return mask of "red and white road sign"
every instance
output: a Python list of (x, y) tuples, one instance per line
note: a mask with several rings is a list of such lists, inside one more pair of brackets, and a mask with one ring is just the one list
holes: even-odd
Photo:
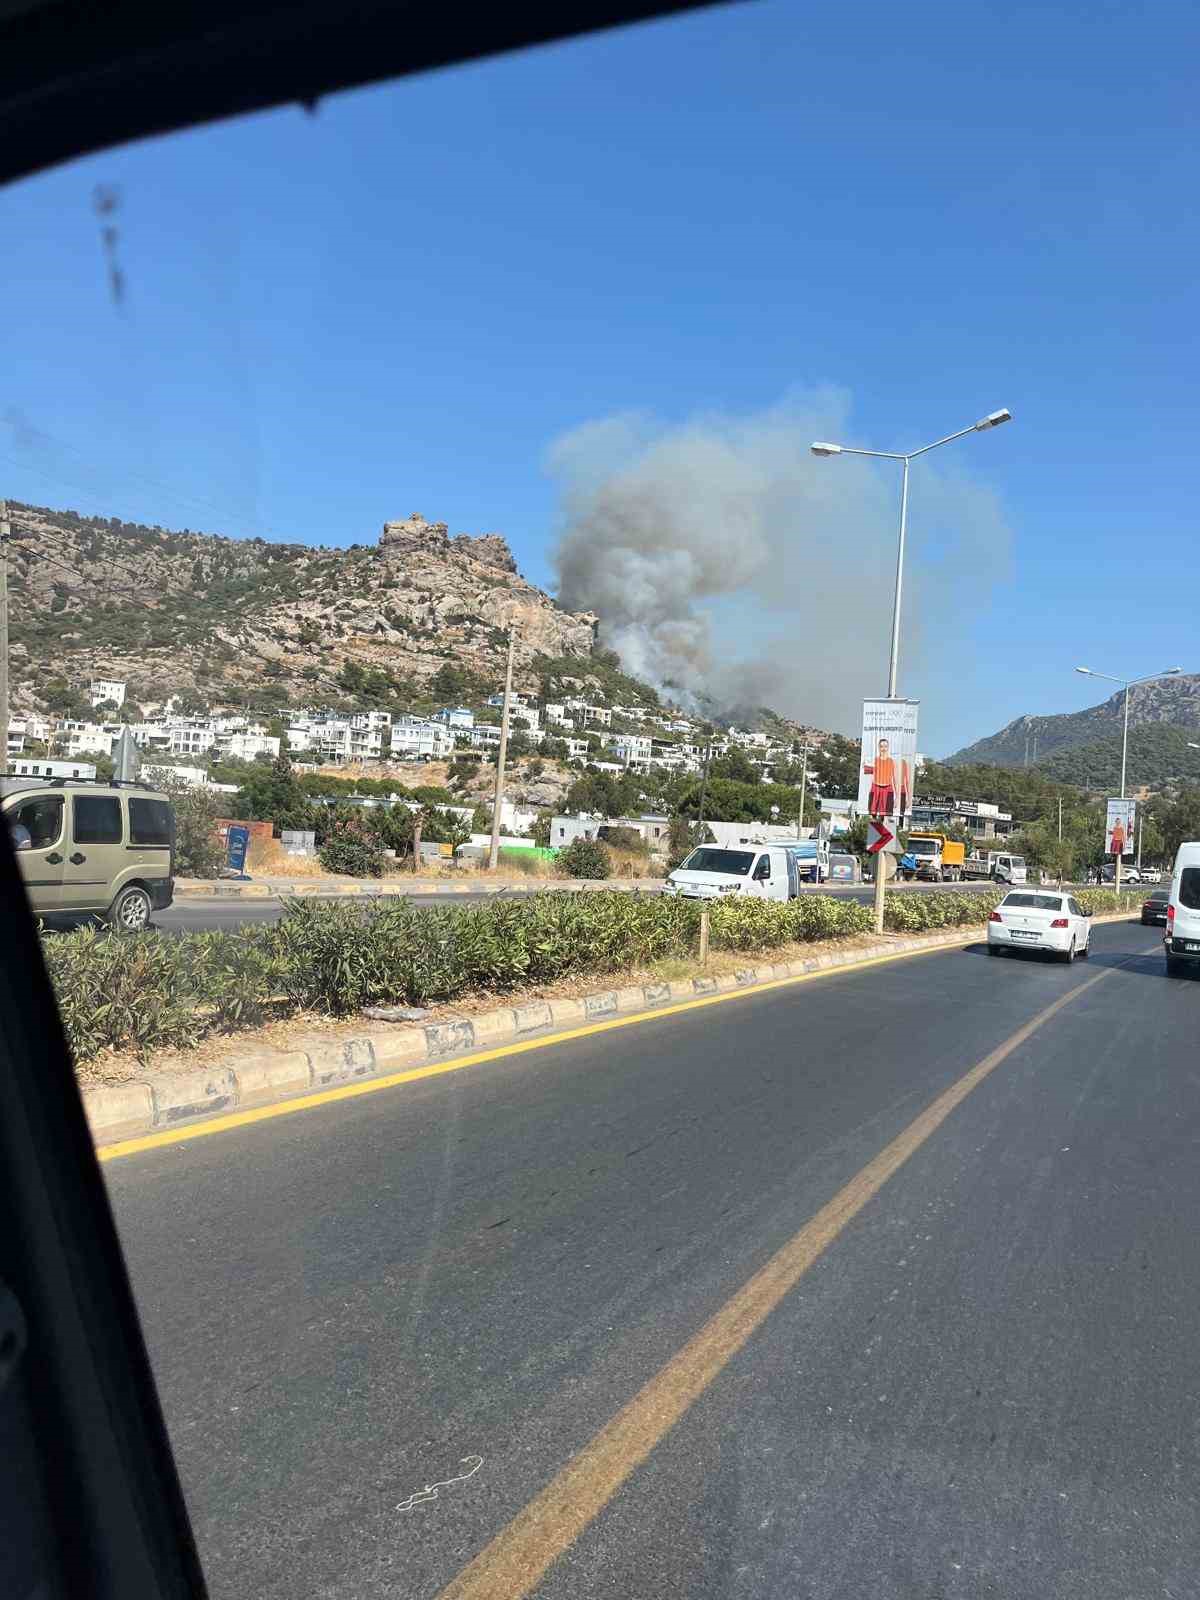
[(883, 819), (868, 818), (868, 832), (867, 853), (877, 853), (884, 850), (895, 841), (896, 835)]

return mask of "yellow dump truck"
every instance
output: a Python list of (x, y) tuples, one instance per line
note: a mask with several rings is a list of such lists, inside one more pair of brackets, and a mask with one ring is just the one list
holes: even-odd
[(907, 855), (915, 859), (915, 868), (908, 871), (906, 876), (933, 881), (958, 881), (962, 879), (966, 854), (965, 844), (937, 833), (927, 832), (909, 833), (906, 848)]

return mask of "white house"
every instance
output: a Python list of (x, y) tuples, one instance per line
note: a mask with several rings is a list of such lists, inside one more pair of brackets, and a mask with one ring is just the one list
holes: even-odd
[(431, 719), (443, 724), (452, 730), (470, 731), (475, 726), (475, 719), (474, 712), (468, 708), (462, 707), (448, 708), (439, 709)]
[(448, 726), (441, 722), (410, 716), (398, 716), (391, 724), (391, 748), (393, 757), (410, 756), (422, 759), (445, 759), (454, 751), (454, 738)]
[(115, 735), (100, 725), (85, 723), (74, 723), (66, 734), (66, 754), (68, 758), (74, 758), (85, 753), (110, 756)]
[(114, 703), (118, 708), (123, 705), (126, 694), (126, 682), (103, 679), (97, 679), (92, 681), (89, 687), (90, 700), (93, 707), (107, 701)]
[(40, 757), (28, 758), (20, 757), (8, 763), (8, 775), (13, 776), (24, 776), (52, 778), (96, 779), (96, 768), (94, 763), (53, 760)]
[(191, 755), (202, 754), (212, 749), (216, 741), (216, 735), (208, 718), (168, 722), (167, 729), (169, 736), (168, 748), (172, 754)]
[(611, 752), (619, 759), (628, 765), (637, 762), (648, 762), (653, 752), (653, 743), (650, 735), (618, 734), (611, 741)]
[(222, 753), (231, 758), (252, 762), (258, 755), (267, 755), (275, 759), (280, 753), (281, 739), (277, 736), (246, 732), (230, 735)]

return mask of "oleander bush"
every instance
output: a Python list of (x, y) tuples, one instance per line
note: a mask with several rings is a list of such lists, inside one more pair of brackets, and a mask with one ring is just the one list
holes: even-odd
[[(276, 924), (172, 936), (154, 931), (131, 937), (90, 928), (46, 936), (42, 944), (68, 1038), (77, 1060), (88, 1061), (107, 1049), (137, 1052), (188, 1047), (206, 1034), (236, 1030), (298, 1012), (344, 1017), (372, 1004), (431, 1004), (471, 993), (504, 991), (570, 976), (614, 973), (696, 953), (701, 915), (700, 902), (669, 896), (600, 891), (576, 893), (558, 891), (468, 906), (430, 907), (400, 897), (361, 903), (297, 901)], [(871, 932), (873, 911), (849, 898), (807, 894), (788, 904), (732, 897), (710, 902), (712, 949), (750, 952)], [(885, 919), (889, 932), (917, 931), (983, 924), (1001, 892), (949, 891), (889, 894)], [(1142, 895), (1097, 889), (1074, 891), (1079, 903), (1092, 912), (1137, 909)]]

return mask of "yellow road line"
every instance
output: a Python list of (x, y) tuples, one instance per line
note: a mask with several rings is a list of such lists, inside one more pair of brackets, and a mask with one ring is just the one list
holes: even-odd
[(534, 1590), (552, 1564), (572, 1546), (620, 1488), (849, 1223), (973, 1090), (1001, 1063), (1065, 1007), (1117, 969), (1107, 969), (1077, 986), (1026, 1023), (934, 1100), (914, 1121), (851, 1179), (805, 1226), (764, 1265), (441, 1593), (437, 1600), (522, 1600)]
[[(899, 951), (798, 975), (657, 1007), (555, 1033), (471, 1053), (443, 1061), (306, 1094), (256, 1108), (219, 1115), (185, 1127), (162, 1130), (99, 1147), (95, 1152), (100, 1161), (106, 1162), (161, 1147), (178, 1144), (332, 1103), (386, 1090), (399, 1085), (466, 1069), (502, 1058), (550, 1047), (561, 1043), (744, 998), (777, 989), (913, 957), (941, 953), (960, 946), (949, 944)], [(975, 929), (963, 941), (979, 937)]]

